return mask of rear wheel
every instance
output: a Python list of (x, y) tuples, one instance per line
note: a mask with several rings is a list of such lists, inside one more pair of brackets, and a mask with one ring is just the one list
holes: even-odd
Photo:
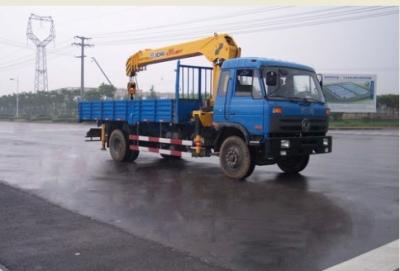
[(233, 136), (226, 138), (221, 147), (219, 156), (220, 158), (220, 165), (225, 175), (231, 178), (238, 179), (243, 179), (251, 175), (254, 170), (255, 166), (255, 162), (249, 148), (246, 144), (240, 137), (236, 136)]
[(277, 163), (280, 169), (286, 173), (290, 174), (294, 174), (299, 172), (305, 169), (308, 164), (309, 160), (309, 155), (303, 155), (301, 156), (296, 156), (286, 157), (281, 159), (277, 161)]
[(109, 141), (109, 144), (110, 154), (113, 160), (120, 162), (130, 162), (135, 161), (139, 154), (139, 151), (133, 151), (129, 149), (128, 141), (126, 136), (125, 135), (121, 130), (117, 129), (115, 129), (111, 134)]
[(133, 151), (128, 149), (128, 153), (127, 157), (122, 161), (127, 162), (131, 162), (135, 161), (138, 157), (139, 155), (139, 151)]

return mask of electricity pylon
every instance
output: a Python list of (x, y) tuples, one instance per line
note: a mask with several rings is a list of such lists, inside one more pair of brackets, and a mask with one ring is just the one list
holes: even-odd
[[(44, 91), (48, 90), (47, 65), (46, 47), (49, 43), (55, 39), (55, 35), (54, 22), (51, 16), (40, 16), (33, 14), (31, 14), (28, 20), (27, 30), (26, 34), (28, 39), (29, 39), (35, 44), (36, 48), (35, 74), (34, 90), (37, 91), (43, 90)], [(43, 23), (48, 23), (50, 26), (49, 34), (45, 39), (41, 40), (33, 33), (32, 26), (32, 21), (38, 21), (42, 24)]]

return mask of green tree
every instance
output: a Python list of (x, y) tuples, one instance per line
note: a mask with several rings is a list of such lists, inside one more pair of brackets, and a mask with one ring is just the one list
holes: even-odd
[(399, 95), (397, 94), (388, 94), (384, 95), (381, 95), (377, 96), (377, 105), (380, 106), (385, 106), (389, 108), (396, 109), (398, 110), (399, 108)]
[(109, 85), (102, 83), (97, 89), (97, 90), (101, 96), (105, 96), (109, 98), (113, 98), (116, 91), (116, 88), (114, 86), (110, 85)]
[(99, 91), (95, 90), (87, 90), (84, 92), (83, 99), (89, 101), (100, 100), (102, 95), (101, 95)]

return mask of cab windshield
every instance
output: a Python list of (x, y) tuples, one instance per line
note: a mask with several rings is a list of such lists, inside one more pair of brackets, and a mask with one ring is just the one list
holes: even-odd
[(303, 70), (287, 68), (265, 68), (263, 71), (263, 81), (265, 86), (267, 97), (273, 99), (281, 99), (298, 100), (312, 102), (325, 102), (318, 79), (315, 73), (313, 72)]

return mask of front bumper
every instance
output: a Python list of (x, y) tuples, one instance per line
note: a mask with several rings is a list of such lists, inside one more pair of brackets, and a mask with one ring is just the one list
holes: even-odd
[(311, 154), (330, 153), (332, 150), (332, 136), (308, 136), (306, 137), (284, 137), (270, 138), (265, 140), (264, 149), (264, 154), (265, 158), (271, 159), (275, 159), (281, 157), (290, 156), (294, 156)]

